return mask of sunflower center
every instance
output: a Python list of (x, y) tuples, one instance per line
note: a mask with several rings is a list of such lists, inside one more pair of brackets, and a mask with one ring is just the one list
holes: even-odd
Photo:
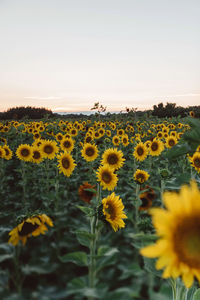
[(175, 251), (180, 261), (184, 262), (186, 264), (191, 267), (198, 268), (200, 268), (200, 254), (199, 256), (200, 248), (200, 223), (199, 216), (194, 216), (186, 218), (185, 218), (178, 224), (173, 237)]
[(50, 145), (45, 145), (44, 148), (44, 152), (48, 154), (51, 154), (53, 151), (53, 147)]
[(63, 158), (62, 160), (62, 164), (63, 168), (68, 169), (70, 167), (70, 163), (68, 159), (69, 158)]
[(34, 160), (35, 159), (41, 158), (39, 157), (41, 156), (39, 151), (34, 151), (33, 156)]
[(36, 230), (39, 226), (38, 224), (33, 224), (28, 222), (24, 222), (23, 226), (22, 227), (21, 231), (19, 231), (19, 235), (21, 236), (25, 236), (31, 233)]
[(21, 154), (23, 157), (27, 157), (30, 153), (28, 149), (23, 149), (21, 150)]
[(9, 154), (9, 150), (6, 148), (4, 149), (6, 153), (6, 156), (10, 155)]
[(89, 156), (93, 156), (95, 152), (93, 148), (92, 147), (88, 147), (86, 150), (86, 155)]
[(143, 173), (140, 173), (136, 175), (136, 179), (141, 182), (145, 180), (145, 177)]
[(63, 144), (65, 148), (70, 148), (71, 144), (69, 141), (65, 141)]
[(139, 199), (143, 202), (142, 203), (140, 207), (147, 208), (145, 207), (149, 207), (149, 203), (152, 202), (148, 200), (150, 199), (148, 199), (144, 197), (145, 198), (141, 198)]
[(112, 179), (112, 177), (110, 173), (106, 171), (104, 171), (102, 175), (102, 180), (106, 183), (110, 183)]
[(109, 164), (113, 165), (116, 164), (118, 161), (118, 159), (117, 155), (113, 154), (109, 154), (107, 158), (108, 165)]
[(152, 151), (157, 151), (158, 147), (158, 143), (157, 142), (153, 142), (151, 146)]
[(142, 147), (138, 147), (137, 152), (138, 155), (141, 156), (143, 155), (144, 151), (144, 150)]
[(116, 211), (114, 206), (110, 203), (108, 203), (108, 207), (106, 208), (106, 212), (110, 215), (110, 219), (113, 220), (116, 218)]
[(169, 145), (172, 146), (174, 146), (175, 145), (175, 141), (172, 139), (169, 140)]
[(194, 162), (195, 167), (200, 168), (200, 158), (195, 158), (197, 159), (194, 159), (193, 164)]

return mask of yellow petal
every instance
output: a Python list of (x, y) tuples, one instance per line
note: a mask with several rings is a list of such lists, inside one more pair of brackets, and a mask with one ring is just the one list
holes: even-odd
[(183, 281), (186, 287), (188, 288), (192, 286), (193, 282), (194, 276), (192, 272), (186, 272), (188, 273), (184, 273), (182, 276)]

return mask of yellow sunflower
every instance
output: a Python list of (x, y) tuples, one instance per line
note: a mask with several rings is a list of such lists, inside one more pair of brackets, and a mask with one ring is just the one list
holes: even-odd
[(5, 154), (4, 157), (6, 160), (10, 160), (12, 157), (13, 153), (11, 149), (10, 149), (8, 145), (4, 145), (3, 148), (5, 150)]
[(115, 135), (114, 137), (113, 135), (112, 141), (113, 145), (118, 146), (119, 146), (120, 142), (120, 140), (119, 136)]
[(74, 146), (74, 140), (71, 138), (63, 138), (60, 143), (60, 146), (63, 151), (71, 152), (73, 150)]
[(149, 173), (143, 170), (137, 169), (133, 176), (135, 181), (140, 184), (141, 184), (148, 180), (149, 176), (150, 176)]
[(89, 161), (93, 161), (97, 158), (98, 154), (98, 150), (97, 146), (89, 143), (85, 143), (81, 151), (83, 157), (86, 161), (91, 162)]
[(109, 222), (115, 232), (119, 229), (125, 227), (125, 224), (123, 220), (124, 219), (128, 218), (127, 217), (124, 211), (124, 206), (119, 196), (115, 195), (114, 191), (112, 194), (102, 200), (103, 209), (103, 213), (105, 216), (106, 221)]
[(104, 188), (102, 189), (113, 190), (117, 184), (118, 180), (118, 178), (116, 174), (114, 172), (112, 168), (111, 169), (109, 165), (103, 165), (105, 166), (100, 166), (97, 172), (96, 171), (97, 179), (100, 183), (100, 185)]
[(1, 146), (0, 147), (0, 158), (5, 158), (6, 153), (5, 149)]
[(59, 155), (57, 157), (59, 164), (58, 163), (59, 172), (64, 174), (65, 176), (69, 177), (72, 173), (76, 165), (74, 162), (74, 160), (71, 155), (70, 153), (64, 152), (66, 153), (62, 153)]
[(38, 164), (43, 161), (43, 158), (42, 153), (39, 147), (35, 146), (32, 146), (32, 156), (31, 160), (33, 163), (37, 163)]
[(56, 141), (48, 140), (39, 140), (42, 142), (40, 146), (39, 146), (42, 153), (43, 158), (54, 159), (56, 153), (58, 152), (59, 148), (57, 146)]
[(123, 136), (122, 134), (121, 141), (123, 145), (123, 146), (127, 147), (129, 144), (129, 139), (127, 134), (124, 134)]
[(29, 217), (25, 219), (25, 220), (12, 230), (8, 233), (10, 237), (8, 243), (12, 244), (15, 246), (21, 241), (23, 245), (25, 245), (28, 237), (33, 236), (37, 236), (41, 234), (45, 234), (48, 229), (45, 223), (52, 227), (53, 226), (53, 222), (52, 221), (46, 214), (41, 214), (43, 215), (38, 215)]
[(151, 143), (149, 148), (149, 152), (151, 156), (159, 156), (164, 149), (164, 145), (163, 142), (157, 139), (154, 139)]
[(167, 148), (171, 148), (175, 145), (176, 145), (178, 141), (177, 142), (177, 138), (171, 135), (167, 137), (166, 140), (165, 144)]
[(57, 133), (55, 137), (57, 138), (55, 139), (59, 142), (62, 141), (63, 137), (63, 135), (60, 131), (59, 133)]
[(24, 144), (20, 144), (22, 145), (19, 145), (16, 151), (16, 154), (19, 159), (25, 161), (30, 161), (32, 157), (32, 147), (30, 145)]
[(179, 194), (174, 192), (166, 192), (163, 196), (165, 205), (167, 209), (156, 208), (149, 210), (153, 217), (153, 224), (159, 237), (158, 241), (154, 244), (141, 249), (141, 254), (151, 258), (157, 257), (159, 258), (156, 264), (156, 268), (159, 269), (165, 268), (162, 277), (167, 278), (171, 277), (175, 278), (182, 276), (183, 281), (187, 288), (191, 287), (195, 276), (200, 283), (200, 217), (199, 219), (200, 211), (200, 192), (195, 182), (191, 182), (191, 186), (182, 186)]
[(199, 174), (200, 170), (200, 154), (199, 152), (195, 152), (192, 157), (189, 157), (189, 159), (191, 163), (192, 166), (196, 169)]
[(123, 157), (123, 153), (122, 151), (117, 149), (118, 148), (109, 148), (105, 150), (102, 156), (102, 161), (101, 161), (103, 165), (106, 164), (107, 164), (111, 167), (117, 170), (118, 169), (122, 167), (124, 163), (125, 159)]
[(145, 144), (144, 144), (141, 142), (139, 142), (136, 146), (134, 150), (133, 155), (138, 161), (144, 161), (148, 154), (148, 149)]

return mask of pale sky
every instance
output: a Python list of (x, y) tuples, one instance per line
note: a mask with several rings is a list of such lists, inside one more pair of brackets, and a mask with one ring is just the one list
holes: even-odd
[(103, 105), (107, 106), (107, 110), (122, 110), (126, 107), (132, 107), (141, 109), (150, 108), (160, 102), (174, 102), (181, 106), (200, 105), (200, 0), (195, 0), (0, 0), (0, 111), (20, 105), (50, 108), (54, 111), (75, 111), (90, 110), (94, 103), (99, 101)]

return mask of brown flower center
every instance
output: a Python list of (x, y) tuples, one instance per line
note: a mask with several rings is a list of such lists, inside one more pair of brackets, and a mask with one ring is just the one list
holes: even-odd
[(88, 147), (85, 152), (87, 156), (93, 156), (95, 152), (94, 149), (95, 148), (89, 147)]
[(113, 220), (116, 218), (116, 212), (115, 207), (111, 204), (113, 203), (107, 203), (108, 207), (106, 208), (106, 212), (110, 215), (110, 219)]
[(40, 152), (36, 150), (36, 151), (33, 152), (33, 158), (35, 159), (39, 159), (41, 156)]
[(66, 148), (70, 148), (71, 146), (71, 145), (70, 141), (64, 141), (63, 146)]
[(53, 151), (53, 147), (50, 145), (45, 145), (44, 148), (44, 152), (48, 154), (51, 154)]
[(23, 157), (27, 157), (30, 153), (30, 151), (29, 150), (24, 148), (24, 149), (21, 150), (21, 154)]
[(107, 171), (104, 171), (102, 174), (102, 179), (106, 184), (107, 182), (107, 184), (111, 182), (112, 178), (111, 174)]
[(24, 222), (23, 226), (22, 227), (21, 231), (18, 232), (20, 236), (25, 236), (31, 233), (36, 230), (39, 226), (38, 224), (33, 224), (28, 222)]
[(170, 146), (174, 146), (175, 145), (175, 141), (172, 139), (170, 139), (168, 143), (169, 143)]
[(193, 162), (194, 162), (195, 167), (200, 168), (200, 158), (195, 158)]
[(158, 143), (157, 142), (153, 142), (151, 145), (152, 152), (153, 151), (157, 151), (158, 149)]
[(62, 160), (62, 164), (63, 168), (68, 169), (70, 167), (70, 163), (68, 158), (63, 158)]
[(140, 157), (141, 156), (144, 154), (144, 149), (142, 147), (138, 147), (137, 149), (137, 153)]
[(118, 158), (116, 154), (112, 153), (114, 154), (109, 154), (107, 158), (107, 160), (108, 164), (113, 165), (117, 163), (118, 162)]

